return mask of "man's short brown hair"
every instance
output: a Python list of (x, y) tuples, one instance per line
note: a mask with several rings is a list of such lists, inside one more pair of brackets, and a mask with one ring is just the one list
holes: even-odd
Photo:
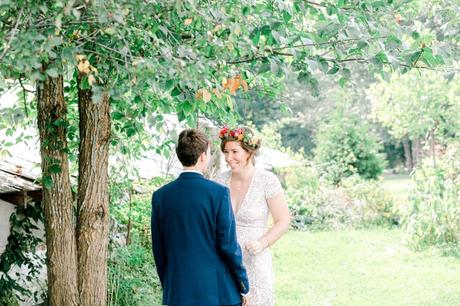
[(176, 153), (181, 164), (186, 167), (194, 166), (198, 161), (199, 156), (204, 152), (206, 152), (210, 143), (206, 135), (202, 131), (195, 129), (188, 129), (181, 132), (178, 139), (178, 143), (176, 147)]

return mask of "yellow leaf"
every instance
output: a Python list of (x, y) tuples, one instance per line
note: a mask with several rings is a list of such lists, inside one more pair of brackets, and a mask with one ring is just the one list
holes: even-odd
[(241, 80), (241, 84), (243, 88), (243, 89), (245, 92), (248, 91), (248, 85), (246, 81), (245, 80)]
[(204, 103), (205, 102), (209, 102), (211, 99), (211, 94), (208, 90), (204, 89), (202, 90), (203, 96)]
[(80, 72), (86, 74), (90, 72), (90, 68), (89, 60), (88, 62), (85, 58), (78, 63), (77, 67)]
[(91, 85), (96, 81), (95, 77), (91, 74), (89, 74), (88, 77), (88, 81), (89, 85), (93, 86)]
[(222, 29), (222, 25), (220, 24), (218, 24), (214, 27), (213, 32), (214, 33)]
[(184, 25), (188, 26), (192, 23), (193, 19), (192, 18), (188, 18), (184, 20)]
[(77, 61), (81, 61), (86, 59), (86, 56), (85, 55), (77, 54), (76, 57)]
[(195, 97), (197, 100), (198, 100), (202, 98), (203, 98), (203, 93), (202, 89), (200, 89), (196, 92)]
[(214, 87), (213, 92), (218, 98), (221, 98), (222, 96), (220, 92), (216, 87), (215, 89)]
[(232, 80), (230, 88), (230, 92), (231, 94), (235, 94), (237, 89), (239, 88), (241, 79), (239, 75), (232, 79)]
[(227, 78), (224, 77), (222, 80), (222, 84), (224, 91), (229, 85)]
[(234, 34), (238, 36), (241, 34), (241, 30), (239, 26), (237, 26), (234, 30)]

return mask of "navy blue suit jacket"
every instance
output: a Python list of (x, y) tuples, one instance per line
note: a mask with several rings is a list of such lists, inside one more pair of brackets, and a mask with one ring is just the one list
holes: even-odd
[(152, 246), (157, 270), (163, 289), (163, 303), (172, 306), (199, 306), (232, 305), (241, 302), (240, 293), (247, 293), (249, 289), (248, 279), (242, 261), (242, 253), (236, 239), (236, 230), (235, 221), (231, 206), (229, 191), (227, 187), (206, 179), (200, 174), (192, 172), (184, 172), (177, 179), (154, 192), (152, 199)]

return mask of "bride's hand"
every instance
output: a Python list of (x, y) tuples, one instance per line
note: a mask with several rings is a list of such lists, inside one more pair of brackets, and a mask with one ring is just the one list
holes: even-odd
[(245, 248), (250, 254), (255, 255), (259, 253), (264, 250), (267, 246), (267, 244), (263, 241), (247, 241), (245, 245)]

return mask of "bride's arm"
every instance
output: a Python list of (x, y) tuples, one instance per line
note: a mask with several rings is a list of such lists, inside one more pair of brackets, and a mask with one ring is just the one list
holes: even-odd
[(273, 219), (273, 226), (269, 229), (265, 235), (261, 237), (258, 241), (252, 241), (248, 242), (245, 246), (247, 250), (253, 254), (256, 254), (275, 243), (289, 228), (290, 222), (290, 216), (288, 207), (283, 191), (277, 195), (271, 198), (267, 199), (267, 203), (271, 214)]

